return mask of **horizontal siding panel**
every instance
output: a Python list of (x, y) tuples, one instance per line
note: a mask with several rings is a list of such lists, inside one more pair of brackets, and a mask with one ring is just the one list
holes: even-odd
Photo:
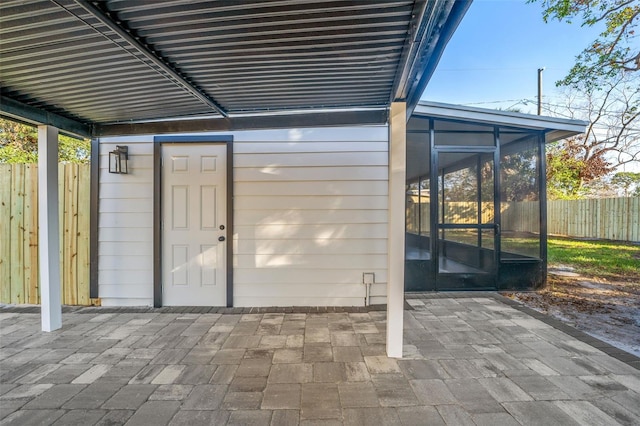
[(102, 228), (148, 228), (152, 227), (153, 220), (153, 216), (148, 213), (113, 212), (106, 212), (99, 215), (99, 226)]
[(387, 302), (387, 300), (386, 295), (384, 296), (371, 296), (370, 299), (369, 304), (371, 305), (375, 305), (386, 304)]
[(134, 229), (112, 228), (101, 228), (99, 232), (99, 241), (104, 242), (108, 241), (113, 242), (121, 242), (125, 243), (132, 242), (145, 242), (152, 241), (153, 237), (153, 230), (150, 223), (149, 227), (144, 229), (140, 228)]
[(101, 284), (99, 293), (101, 298), (134, 298), (138, 299), (143, 298), (153, 298), (153, 289), (151, 285), (130, 285), (126, 286)]
[(130, 170), (130, 173), (126, 175), (120, 175), (111, 173), (110, 174), (106, 168), (100, 170), (99, 177), (101, 183), (140, 183), (152, 185), (153, 181), (153, 173), (152, 169), (148, 169), (142, 170), (138, 169), (134, 170)]
[(142, 213), (144, 212), (148, 214), (148, 220), (152, 221), (153, 205), (153, 199), (151, 198), (125, 199), (127, 200), (116, 199), (112, 198), (113, 199), (101, 199), (99, 202), (99, 213), (112, 213), (116, 212), (125, 213)]
[(373, 272), (375, 275), (375, 281), (382, 283), (387, 281), (386, 263), (363, 271), (353, 269), (351, 270), (321, 269), (310, 268), (306, 269), (292, 269), (254, 268), (238, 268), (234, 269), (234, 285), (251, 284), (259, 283), (264, 284), (272, 283), (277, 284), (320, 284), (324, 283), (347, 284), (357, 284), (362, 283), (363, 279), (362, 272)]
[(373, 254), (369, 255), (351, 255), (347, 256), (339, 255), (318, 255), (312, 256), (283, 254), (285, 255), (235, 255), (235, 265), (239, 268), (250, 268), (254, 267), (263, 268), (321, 268), (344, 269), (359, 269), (363, 271), (386, 265), (387, 259), (386, 255)]
[(347, 166), (386, 166), (388, 163), (388, 153), (386, 152), (364, 152), (312, 153), (258, 154), (242, 154), (234, 155), (234, 167), (269, 167), (273, 168), (284, 167), (324, 167)]
[(318, 141), (322, 142), (334, 140), (335, 141), (388, 141), (388, 126), (384, 126), (333, 127), (294, 129), (281, 129), (246, 131), (242, 131), (234, 133), (234, 142), (300, 142), (313, 142)]
[(128, 183), (125, 181), (122, 182), (114, 183), (101, 183), (100, 188), (100, 199), (126, 199), (149, 198), (153, 198), (153, 185), (149, 183), (141, 184), (143, 183)]
[(337, 181), (370, 180), (388, 180), (388, 168), (385, 166), (361, 166), (359, 167), (288, 167), (273, 168), (269, 167), (261, 168), (237, 168), (234, 172), (236, 181)]
[(236, 196), (251, 195), (301, 195), (312, 196), (335, 195), (339, 196), (350, 195), (371, 195), (386, 196), (388, 192), (388, 181), (350, 181), (344, 182), (336, 181), (334, 182), (236, 182), (234, 190)]
[(330, 239), (308, 240), (256, 240), (244, 239), (238, 241), (234, 251), (237, 254), (298, 254), (305, 255), (328, 254), (342, 254), (346, 255), (355, 254), (387, 254), (387, 239)]
[(313, 224), (303, 225), (276, 225), (234, 226), (234, 233), (237, 239), (272, 239), (276, 240), (285, 239), (313, 239), (352, 238), (387, 238), (388, 231), (386, 222), (385, 224), (351, 224), (317, 225)]
[(388, 214), (387, 210), (246, 210), (236, 212), (234, 220), (236, 225), (251, 225), (255, 224), (260, 225), (301, 225), (309, 223), (320, 224), (337, 224), (378, 223), (387, 223)]
[(153, 244), (150, 240), (149, 242), (128, 242), (124, 244), (119, 242), (99, 242), (99, 251), (100, 255), (121, 255), (132, 256), (151, 253), (153, 249)]
[(380, 280), (379, 280), (377, 274), (376, 277), (376, 281), (375, 283), (371, 285), (370, 292), (370, 296), (373, 297), (386, 297), (387, 293), (387, 283)]
[(151, 256), (147, 255), (140, 255), (136, 256), (132, 255), (101, 255), (99, 258), (99, 270), (121, 270), (125, 271), (140, 270), (150, 270), (153, 266), (153, 261)]
[(312, 285), (304, 283), (296, 284), (274, 284), (264, 285), (260, 283), (250, 284), (239, 285), (234, 288), (234, 293), (236, 297), (263, 297), (267, 298), (277, 294), (285, 295), (289, 297), (301, 298), (305, 297), (310, 298), (321, 298), (325, 297), (338, 298), (348, 297), (351, 298), (365, 297), (366, 287), (362, 284), (337, 284), (333, 283), (327, 284), (314, 284)]
[(108, 270), (100, 270), (99, 279), (100, 286), (105, 285), (118, 285), (124, 287), (131, 285), (144, 285), (153, 286), (153, 274), (151, 269), (147, 270), (135, 270), (127, 271), (119, 269), (119, 270)]
[[(152, 155), (134, 155), (130, 154), (128, 164), (130, 174), (136, 175), (140, 172), (149, 173), (153, 170), (154, 160)], [(108, 155), (101, 155), (99, 162), (99, 165), (101, 172), (104, 171), (108, 173)], [(109, 174), (112, 176), (123, 176), (116, 174)]]
[(252, 297), (247, 296), (243, 297), (234, 297), (234, 306), (241, 307), (260, 307), (283, 306), (364, 306), (364, 299), (359, 297), (357, 298), (337, 297), (333, 298), (329, 297), (316, 298), (310, 297), (291, 297), (283, 296), (261, 297)]
[(312, 142), (304, 141), (306, 142), (254, 142), (246, 142), (234, 144), (234, 153), (239, 154), (244, 154), (249, 153), (253, 154), (260, 153), (315, 153), (338, 152), (388, 152), (388, 141), (375, 142), (369, 141), (334, 141)]
[(317, 196), (313, 197), (301, 196), (239, 196), (234, 198), (234, 206), (237, 211), (259, 209), (313, 210), (332, 209), (379, 209), (386, 210), (388, 207), (388, 198), (385, 196)]

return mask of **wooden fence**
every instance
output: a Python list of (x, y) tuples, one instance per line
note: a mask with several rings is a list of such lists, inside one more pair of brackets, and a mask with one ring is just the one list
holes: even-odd
[(631, 197), (629, 198), (589, 199), (581, 200), (560, 200), (548, 201), (548, 233), (582, 238), (590, 238), (640, 242), (640, 197)]
[[(604, 239), (640, 242), (640, 197), (622, 198), (547, 201), (547, 218), (548, 234), (584, 238)], [(529, 232), (539, 232), (539, 202), (515, 202), (513, 203), (502, 203), (501, 208), (502, 229), (506, 231)], [(477, 203), (450, 202), (446, 206), (445, 217), (447, 223), (477, 223)], [(420, 205), (413, 203), (407, 208), (407, 231), (417, 233), (420, 224), (423, 232), (429, 229), (429, 202), (424, 200)], [(491, 206), (487, 203), (483, 203), (483, 222), (491, 222), (493, 214)]]
[[(15, 304), (40, 304), (38, 273), (38, 239), (37, 166), (30, 164), (0, 164), (0, 302)], [(89, 165), (59, 164), (59, 194), (60, 244), (62, 303), (73, 305), (89, 305), (89, 275), (90, 169)]]

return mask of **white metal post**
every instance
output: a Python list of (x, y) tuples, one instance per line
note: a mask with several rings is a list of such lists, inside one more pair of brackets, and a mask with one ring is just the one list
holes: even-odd
[(405, 198), (406, 164), (406, 102), (393, 102), (390, 107), (389, 126), (389, 148), (388, 223), (388, 272), (387, 295), (387, 356), (395, 358), (402, 358), (403, 352), (404, 283), (405, 233)]
[(62, 327), (61, 285), (60, 280), (58, 193), (58, 128), (43, 125), (38, 127), (38, 213), (39, 231), (38, 236), (39, 258), (39, 274), (41, 305), (41, 315), (42, 331), (52, 331)]

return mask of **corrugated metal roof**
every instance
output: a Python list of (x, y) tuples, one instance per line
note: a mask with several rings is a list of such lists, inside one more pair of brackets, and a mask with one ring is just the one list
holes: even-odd
[[(108, 123), (206, 115), (214, 116), (305, 109), (385, 107), (403, 91), (401, 77), (407, 78), (407, 67), (413, 66), (417, 55), (411, 48), (422, 39), (437, 41), (445, 25), (456, 26), (461, 14), (448, 23), (454, 0), (406, 1), (397, 0), (359, 1), (308, 0), (239, 1), (145, 0), (105, 0), (94, 2), (79, 0), (5, 0), (0, 5), (0, 79), (3, 97), (85, 123)], [(421, 75), (426, 64), (419, 63), (413, 77)]]

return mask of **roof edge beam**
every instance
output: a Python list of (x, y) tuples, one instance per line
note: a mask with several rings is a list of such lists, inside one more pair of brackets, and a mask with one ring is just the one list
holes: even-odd
[(228, 117), (228, 114), (221, 105), (220, 105), (203, 91), (186, 80), (184, 76), (177, 70), (168, 64), (165, 60), (148, 49), (126, 30), (117, 24), (98, 7), (92, 3), (84, 0), (73, 0), (77, 5), (97, 19), (120, 37), (147, 59), (152, 62), (168, 74), (182, 87), (202, 102), (210, 107), (224, 117)]
[(0, 96), (0, 116), (4, 116), (11, 119), (35, 125), (49, 125), (57, 128), (63, 133), (84, 138), (91, 138), (92, 130), (92, 126), (34, 107), (30, 106), (5, 96)]
[(471, 0), (440, 0), (434, 3), (424, 0), (420, 0), (415, 3), (409, 30), (407, 34), (407, 40), (396, 75), (390, 95), (389, 102), (402, 101), (407, 101), (407, 119), (409, 118), (434, 72), (448, 42), (471, 4)]
[(408, 82), (413, 69), (418, 49), (420, 43), (415, 39), (421, 32), (424, 36), (426, 32), (424, 26), (428, 24), (429, 17), (425, 17), (428, 2), (424, 0), (415, 1), (412, 13), (412, 18), (409, 24), (409, 28), (406, 35), (407, 41), (401, 54), (400, 67), (396, 70), (396, 74), (390, 95), (390, 102), (406, 100), (407, 95), (406, 91)]
[(387, 123), (388, 112), (385, 108), (380, 110), (322, 112), (314, 113), (252, 116), (228, 118), (208, 119), (179, 120), (143, 123), (119, 123), (96, 126), (94, 136), (99, 137), (152, 134), (184, 133), (199, 132), (223, 132), (245, 130), (251, 130), (304, 127), (321, 127), (355, 125), (374, 125)]
[[(411, 116), (439, 62), (444, 50), (471, 4), (473, 0), (445, 0), (444, 7), (448, 9), (447, 17), (436, 23), (436, 25), (440, 30), (435, 39), (429, 40), (422, 39), (419, 51), (423, 56), (416, 61), (417, 66), (412, 70), (411, 79), (406, 82), (410, 85), (406, 90), (407, 112), (407, 120)], [(432, 44), (426, 46), (422, 46), (422, 41)]]

